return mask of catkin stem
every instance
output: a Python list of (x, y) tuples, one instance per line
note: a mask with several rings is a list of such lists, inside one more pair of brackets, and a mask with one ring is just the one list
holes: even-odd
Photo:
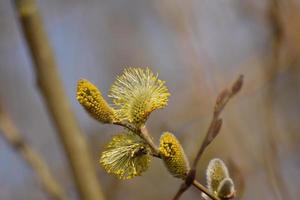
[(154, 143), (150, 135), (149, 134), (147, 129), (146, 126), (142, 126), (140, 130), (140, 134), (143, 139), (147, 142), (151, 149), (154, 156), (155, 155), (157, 158), (159, 155), (159, 151), (157, 147)]
[(204, 193), (212, 199), (215, 200), (220, 200), (219, 198), (214, 195), (205, 187), (196, 180), (194, 180), (192, 184), (192, 185)]
[(159, 150), (158, 148), (153, 141), (153, 140), (150, 135), (148, 131), (148, 130), (144, 124), (140, 129), (137, 129), (133, 127), (129, 124), (121, 122), (114, 122), (113, 124), (121, 126), (128, 129), (133, 132), (139, 134), (150, 147), (152, 152), (152, 156), (160, 158)]

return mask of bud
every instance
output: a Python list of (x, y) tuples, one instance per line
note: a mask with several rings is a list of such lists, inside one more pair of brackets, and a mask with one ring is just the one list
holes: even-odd
[(232, 95), (234, 95), (239, 92), (243, 85), (243, 81), (244, 77), (243, 75), (240, 75), (237, 80), (233, 83), (231, 90)]
[[(234, 198), (235, 194), (235, 190), (233, 180), (229, 177), (229, 173), (227, 168), (225, 164), (221, 159), (215, 158), (210, 161), (206, 171), (207, 181), (207, 186), (209, 190), (221, 199), (230, 199)], [(203, 194), (201, 195), (207, 199), (206, 195)]]
[(161, 136), (160, 141), (160, 146), (159, 148), (160, 154), (169, 172), (175, 177), (184, 179), (187, 175), (190, 169), (190, 167), (187, 159), (182, 147), (180, 143), (172, 133), (166, 132)]
[(231, 199), (235, 197), (235, 189), (234, 184), (231, 178), (226, 178), (221, 181), (217, 190), (217, 195), (222, 199)]
[(227, 168), (223, 161), (217, 158), (215, 158), (210, 161), (206, 171), (207, 181), (207, 185), (209, 190), (213, 192), (217, 192), (220, 182), (224, 179), (229, 177), (228, 169)]
[(115, 121), (116, 121), (116, 115), (114, 109), (110, 107), (103, 97), (101, 93), (96, 86), (95, 86), (90, 82), (87, 80), (82, 79), (78, 81), (77, 88), (77, 99), (78, 101), (92, 117), (99, 121), (103, 123), (111, 123)]

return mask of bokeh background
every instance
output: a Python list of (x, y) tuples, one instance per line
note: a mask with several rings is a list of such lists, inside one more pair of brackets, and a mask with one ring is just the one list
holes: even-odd
[[(199, 164), (198, 180), (205, 182), (205, 169), (210, 159), (217, 157), (222, 159), (229, 165), (242, 199), (250, 200), (255, 199), (299, 199), (300, 171), (300, 68), (300, 0), (278, 0), (278, 8), (275, 13), (275, 18), (279, 19), (279, 24), (274, 23), (274, 15), (270, 15), (274, 0), (189, 0), (185, 1), (173, 0), (39, 0), (38, 3), (50, 41), (55, 54), (61, 77), (78, 120), (93, 153), (93, 158), (101, 185), (106, 197), (111, 200), (128, 199), (171, 199), (177, 190), (181, 182), (170, 176), (160, 160), (153, 159), (150, 169), (142, 176), (128, 181), (121, 181), (105, 173), (98, 163), (99, 155), (105, 144), (120, 128), (100, 124), (89, 117), (75, 99), (76, 81), (81, 78), (88, 79), (97, 85), (106, 95), (115, 77), (121, 73), (126, 66), (137, 66), (150, 67), (162, 79), (166, 81), (171, 93), (169, 104), (165, 109), (154, 112), (148, 121), (148, 127), (156, 142), (163, 131), (171, 131), (179, 138), (191, 161), (194, 157), (212, 117), (212, 108), (217, 94), (231, 83), (240, 73), (245, 75), (245, 84), (241, 92), (229, 103), (223, 114), (224, 122), (221, 133), (206, 151)], [(36, 85), (35, 75), (32, 61), (11, 0), (0, 0), (0, 100), (30, 145), (41, 154), (60, 183), (71, 199), (79, 199), (72, 180), (69, 164)], [(36, 175), (22, 158), (0, 135), (0, 200), (31, 200), (49, 199), (41, 189)], [(200, 192), (191, 187), (181, 199), (200, 199)], [(275, 31), (276, 26), (280, 28), (281, 34)]]

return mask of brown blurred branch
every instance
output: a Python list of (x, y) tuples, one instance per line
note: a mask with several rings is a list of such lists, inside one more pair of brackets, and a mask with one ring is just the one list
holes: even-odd
[(39, 12), (35, 0), (16, 0), (14, 1), (24, 36), (29, 48), (34, 64), (38, 86), (43, 96), (50, 115), (57, 129), (59, 137), (69, 160), (79, 194), (81, 199), (88, 200), (97, 200), (104, 199), (99, 182), (98, 182), (95, 169), (93, 163), (86, 141), (80, 130), (78, 123), (72, 110), (61, 80), (59, 74), (55, 61), (53, 53), (47, 38)]
[(55, 179), (49, 168), (40, 155), (36, 152), (29, 146), (21, 135), (19, 131), (15, 126), (13, 122), (6, 112), (2, 108), (0, 104), (0, 128), (5, 140), (19, 153), (23, 156), (24, 160), (31, 166), (32, 170), (36, 173), (42, 184), (43, 189), (49, 194), (49, 196), (56, 200), (66, 200), (68, 199), (65, 193), (62, 188), (59, 184)]
[[(192, 167), (185, 181), (180, 187), (175, 196), (173, 199), (175, 200), (179, 199), (182, 194), (194, 183), (196, 175), (196, 168), (199, 161), (204, 151), (208, 146), (215, 138), (218, 134), (221, 128), (222, 124), (222, 118), (220, 118), (220, 116), (223, 110), (231, 98), (237, 94), (240, 90), (243, 84), (243, 75), (240, 75), (236, 81), (233, 84), (230, 89), (226, 89), (221, 92), (218, 97), (215, 104), (212, 121), (211, 122), (208, 129), (205, 137), (203, 141), (192, 165)], [(210, 198), (215, 199), (219, 199), (213, 195), (208, 195)], [(197, 188), (199, 189), (203, 192), (205, 193), (208, 191), (201, 190), (201, 188)]]
[(203, 153), (206, 148), (213, 140), (216, 137), (220, 130), (222, 125), (222, 120), (220, 117), (221, 113), (226, 105), (233, 96), (239, 92), (242, 86), (243, 82), (243, 75), (240, 75), (236, 81), (235, 81), (230, 89), (226, 89), (221, 92), (218, 97), (216, 101), (214, 109), (213, 118), (207, 131), (206, 135), (193, 163), (192, 168), (192, 169), (196, 169), (196, 167)]
[(275, 82), (282, 64), (280, 63), (282, 54), (281, 50), (283, 46), (284, 38), (284, 27), (281, 16), (281, 0), (272, 0), (268, 3), (270, 3), (268, 13), (268, 18), (270, 23), (270, 27), (272, 31), (271, 45), (271, 54), (266, 73), (266, 77), (274, 77), (274, 80), (270, 82), (270, 87), (266, 96), (266, 100), (267, 120), (266, 120), (269, 129), (265, 138), (266, 140), (265, 148), (264, 152), (264, 156), (267, 169), (267, 173), (277, 199), (291, 199), (289, 192), (285, 185), (283, 175), (282, 175), (279, 167), (280, 163), (278, 155), (278, 145), (276, 133), (276, 122), (274, 110), (275, 91)]

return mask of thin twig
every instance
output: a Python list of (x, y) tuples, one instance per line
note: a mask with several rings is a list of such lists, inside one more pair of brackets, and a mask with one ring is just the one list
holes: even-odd
[(227, 89), (223, 90), (218, 97), (214, 108), (213, 118), (208, 129), (205, 137), (192, 165), (192, 169), (196, 169), (196, 167), (205, 149), (213, 140), (218, 134), (221, 128), (222, 124), (222, 119), (218, 117), (220, 116), (223, 110), (229, 101), (234, 95), (238, 93), (242, 86), (243, 82), (243, 75), (240, 75), (229, 90)]
[(160, 158), (159, 152), (158, 148), (153, 141), (153, 140), (148, 132), (148, 130), (145, 125), (142, 126), (138, 129), (134, 127), (127, 123), (121, 122), (114, 122), (113, 124), (121, 126), (135, 133), (136, 133), (148, 144), (152, 151), (152, 156)]
[(130, 124), (125, 122), (115, 121), (117, 122), (113, 122), (114, 125), (118, 125), (123, 127), (135, 133), (140, 131), (139, 130), (139, 129), (136, 128)]
[(213, 194), (205, 187), (196, 180), (193, 181), (193, 186), (195, 187), (204, 193), (212, 199), (215, 200), (221, 200)]
[(231, 98), (239, 92), (243, 84), (243, 75), (240, 75), (238, 78), (229, 89), (226, 89), (221, 92), (218, 97), (215, 104), (214, 108), (213, 117), (208, 129), (205, 137), (197, 153), (193, 163), (192, 166), (190, 173), (188, 174), (184, 183), (182, 183), (174, 198), (172, 199), (179, 199), (180, 197), (194, 182), (196, 174), (196, 168), (199, 161), (204, 151), (207, 147), (214, 139), (218, 134), (221, 128), (222, 124), (222, 120), (220, 116), (223, 110)]
[(157, 157), (159, 157), (159, 151), (157, 147), (153, 141), (150, 135), (149, 134), (147, 129), (146, 126), (142, 126), (140, 130), (140, 135), (149, 145), (152, 150), (153, 154)]
[(32, 169), (37, 175), (41, 182), (43, 189), (48, 193), (50, 197), (56, 200), (68, 200), (67, 196), (60, 185), (54, 177), (47, 165), (40, 155), (29, 146), (21, 135), (19, 131), (15, 126), (13, 122), (6, 112), (2, 109), (0, 104), (0, 127), (2, 134), (7, 142), (13, 148), (19, 153), (23, 156), (24, 160), (30, 165)]
[(97, 177), (96, 172), (87, 143), (80, 129), (71, 106), (59, 75), (54, 56), (47, 37), (35, 0), (14, 0), (18, 17), (24, 36), (29, 48), (29, 53), (31, 54), (34, 64), (34, 68), (36, 75), (38, 87), (43, 96), (50, 115), (57, 129), (58, 134), (70, 163), (76, 186), (80, 195), (80, 199), (89, 200), (102, 200), (104, 197), (99, 183)]

